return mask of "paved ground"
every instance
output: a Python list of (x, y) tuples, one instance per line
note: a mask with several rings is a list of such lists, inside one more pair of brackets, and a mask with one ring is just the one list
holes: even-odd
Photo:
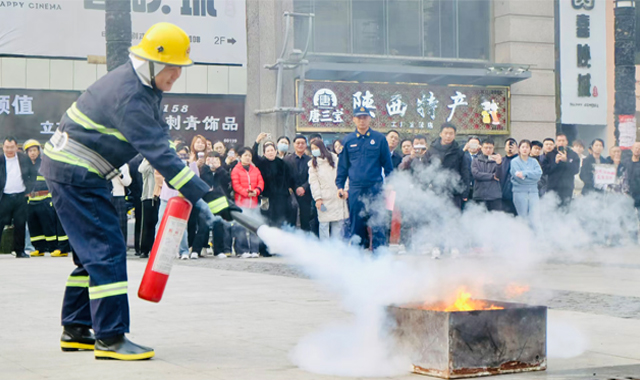
[[(240, 260), (207, 258), (194, 261), (176, 261), (164, 298), (158, 305), (137, 299), (136, 293), (146, 262), (133, 257), (129, 261), (132, 340), (156, 348), (156, 357), (151, 361), (131, 363), (95, 361), (91, 353), (62, 353), (58, 347), (60, 303), (66, 279), (73, 266), (70, 259), (45, 257), (18, 260), (8, 255), (0, 255), (0, 302), (3, 318), (0, 328), (0, 379), (102, 379), (330, 379), (334, 377), (309, 373), (299, 369), (290, 362), (288, 354), (300, 339), (329, 321), (344, 319), (350, 317), (341, 309), (339, 300), (303, 276), (299, 270), (287, 266), (283, 258)], [(504, 376), (500, 379), (621, 379), (640, 378), (640, 253), (636, 250), (609, 250), (596, 251), (582, 262), (558, 261), (544, 265), (540, 275), (530, 282), (532, 289), (522, 300), (534, 302), (543, 298), (550, 308), (549, 320), (556, 324), (574, 326), (586, 339), (587, 351), (571, 359), (549, 358), (549, 370), (543, 372)], [(422, 379), (417, 375), (407, 374), (400, 379)], [(420, 256), (408, 260), (429, 260)]]

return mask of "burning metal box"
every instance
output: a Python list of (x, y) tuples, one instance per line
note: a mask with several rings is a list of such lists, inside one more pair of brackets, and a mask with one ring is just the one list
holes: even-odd
[(410, 356), (415, 373), (450, 379), (542, 370), (546, 370), (546, 336), (547, 308), (543, 306), (531, 306), (524, 304), (486, 301), (474, 301), (478, 303), (491, 306), (469, 311), (444, 311), (451, 309), (432, 305), (413, 305), (391, 306), (386, 309), (392, 325), (392, 334), (401, 350)]

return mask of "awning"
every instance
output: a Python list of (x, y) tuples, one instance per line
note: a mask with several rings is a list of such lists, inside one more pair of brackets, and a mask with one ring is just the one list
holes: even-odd
[(409, 57), (399, 57), (331, 54), (312, 53), (307, 56), (309, 62), (306, 72), (306, 79), (330, 80), (339, 81), (421, 83), (444, 85), (454, 84), (459, 85), (478, 85), (487, 86), (492, 85), (507, 86), (531, 77), (529, 70), (530, 65), (510, 64), (498, 64), (485, 61), (473, 60), (428, 58), (420, 59)]

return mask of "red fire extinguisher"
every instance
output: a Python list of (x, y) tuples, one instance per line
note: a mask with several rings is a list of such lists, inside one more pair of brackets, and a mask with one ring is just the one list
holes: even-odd
[(153, 302), (159, 302), (162, 297), (176, 253), (178, 252), (180, 243), (186, 230), (189, 217), (193, 205), (183, 197), (173, 197), (168, 201), (145, 271), (138, 293), (140, 298)]

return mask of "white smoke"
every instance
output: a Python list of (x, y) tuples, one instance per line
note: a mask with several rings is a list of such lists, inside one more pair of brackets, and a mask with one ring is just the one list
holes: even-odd
[[(412, 176), (401, 172), (391, 177), (386, 186), (396, 191), (396, 203), (402, 212), (402, 222), (414, 225), (406, 256), (394, 256), (382, 248), (375, 257), (339, 240), (322, 241), (301, 232), (288, 232), (268, 227), (261, 227), (258, 234), (272, 252), (281, 254), (300, 267), (314, 280), (341, 297), (343, 308), (353, 316), (348, 322), (334, 322), (301, 340), (291, 354), (291, 360), (301, 368), (316, 373), (345, 376), (390, 376), (407, 372), (410, 368), (410, 361), (396, 352), (385, 328), (385, 306), (396, 304), (449, 300), (462, 285), (468, 288), (475, 298), (482, 298), (487, 285), (525, 284), (539, 273), (541, 265), (551, 260), (579, 259), (585, 249), (603, 245), (628, 243), (638, 225), (632, 201), (625, 196), (613, 194), (596, 195), (576, 199), (568, 210), (559, 209), (557, 197), (547, 196), (541, 200), (535, 222), (523, 220), (501, 212), (488, 212), (479, 205), (470, 205), (462, 214), (444, 194), (456, 184), (456, 177), (430, 166)], [(576, 356), (584, 351), (586, 344), (582, 334), (575, 328), (569, 329), (550, 323), (548, 332), (549, 354)], [(453, 249), (461, 252), (461, 260), (426, 260), (422, 255), (437, 247), (445, 251)], [(384, 200), (367, 200), (367, 206), (384, 210)], [(383, 212), (378, 223), (388, 216)], [(538, 299), (544, 305), (545, 299)]]

